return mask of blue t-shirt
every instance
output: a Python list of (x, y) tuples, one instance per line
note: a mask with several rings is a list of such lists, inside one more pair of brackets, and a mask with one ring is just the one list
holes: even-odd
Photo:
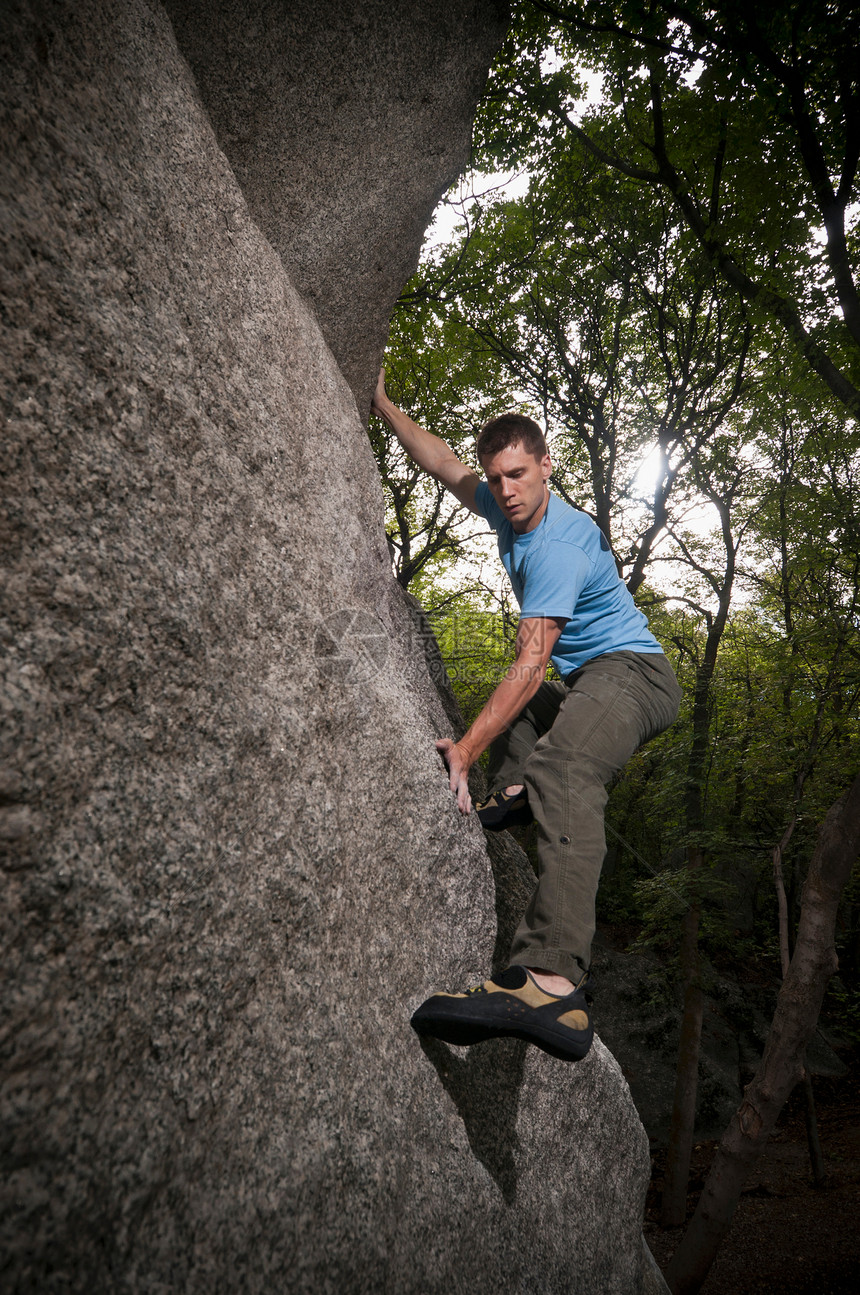
[(637, 609), (626, 586), (618, 574), (608, 541), (591, 518), (571, 507), (550, 492), (547, 510), (535, 530), (518, 535), (492, 495), (486, 482), (479, 483), (474, 507), (497, 533), (499, 553), (521, 609), (520, 619), (535, 617), (562, 619), (566, 622), (551, 659), (562, 678), (591, 659), (606, 653), (625, 650), (646, 654), (662, 653), (660, 645), (650, 631), (644, 614)]

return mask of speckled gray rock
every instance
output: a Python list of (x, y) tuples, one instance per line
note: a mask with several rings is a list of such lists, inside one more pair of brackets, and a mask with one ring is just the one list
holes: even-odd
[[(4, 424), (2, 667), (3, 749), (0, 820), (4, 857), (0, 1218), (0, 1285), (12, 1292), (415, 1292), (635, 1292), (646, 1281), (638, 1228), (648, 1172), (647, 1142), (618, 1067), (601, 1044), (575, 1069), (508, 1041), (459, 1052), (414, 1038), (408, 1014), (434, 985), (470, 982), (486, 973), (497, 937), (493, 876), (479, 829), (455, 813), (431, 740), (449, 729), (414, 623), (390, 575), (377, 471), (351, 395), (313, 316), (251, 212), (210, 125), (163, 8), (149, 0), (3, 5), (1, 376)], [(444, 173), (403, 152), (396, 164), (411, 185), (419, 168), (429, 203)], [(442, 24), (426, 57), (457, 61)]]
[(394, 303), (404, 283), (416, 267), (421, 238), (437, 202), (468, 160), (472, 117), (491, 60), (505, 33), (508, 5), (502, 0), (236, 0), (165, 0), (181, 49), (190, 63), (217, 136), (235, 172), (255, 219), (281, 256), (292, 281), (309, 302), (363, 414), (368, 409)]

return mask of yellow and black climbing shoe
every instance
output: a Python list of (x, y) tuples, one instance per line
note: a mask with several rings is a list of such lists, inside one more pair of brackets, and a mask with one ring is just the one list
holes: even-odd
[(493, 831), (506, 830), (510, 827), (529, 824), (534, 818), (529, 806), (526, 790), (522, 790), (510, 796), (503, 790), (497, 791), (485, 801), (476, 803), (475, 807), (479, 821), (486, 830)]
[(437, 993), (424, 1002), (411, 1017), (411, 1024), (418, 1034), (431, 1036), (455, 1045), (469, 1045), (499, 1036), (510, 1036), (526, 1040), (553, 1056), (568, 1061), (580, 1060), (588, 1053), (593, 1037), (593, 1028), (585, 992), (587, 973), (571, 994), (559, 998), (542, 991), (525, 967), (512, 966), (482, 984), (463, 993)]

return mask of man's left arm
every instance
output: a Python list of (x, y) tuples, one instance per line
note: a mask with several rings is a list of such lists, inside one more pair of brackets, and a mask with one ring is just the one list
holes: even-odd
[(556, 643), (566, 623), (564, 619), (530, 617), (520, 620), (517, 635), (515, 660), (465, 735), (456, 743), (448, 739), (438, 740), (436, 745), (448, 765), (450, 789), (457, 795), (458, 808), (467, 815), (472, 807), (468, 786), (468, 772), (472, 765), (491, 743), (507, 729), (535, 694), (545, 678), (547, 665)]

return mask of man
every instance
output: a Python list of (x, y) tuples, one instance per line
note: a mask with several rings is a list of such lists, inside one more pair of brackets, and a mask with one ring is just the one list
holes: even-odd
[[(552, 465), (541, 429), (530, 419), (510, 413), (490, 421), (478, 436), (477, 453), (487, 481), (459, 461), (448, 445), (413, 422), (387, 398), (382, 371), (371, 409), (388, 424), (412, 459), (497, 532), (500, 555), (521, 608), (514, 663), (463, 738), (436, 742), (449, 770), (449, 785), (463, 814), (472, 812), (467, 775), (472, 764), (489, 748), (491, 797), (476, 807), (482, 824), (492, 831), (535, 818), (538, 831), (538, 884), (512, 944), (509, 968), (464, 993), (435, 993), (412, 1015), (414, 1029), (461, 1046), (504, 1034), (522, 1038), (567, 1061), (586, 1055), (593, 1033), (585, 992), (595, 925), (594, 903), (605, 850), (603, 817), (608, 785), (636, 750), (675, 721), (681, 695), (674, 673), (617, 572), (609, 544), (592, 520), (548, 491)], [(544, 678), (551, 659), (563, 682)]]

